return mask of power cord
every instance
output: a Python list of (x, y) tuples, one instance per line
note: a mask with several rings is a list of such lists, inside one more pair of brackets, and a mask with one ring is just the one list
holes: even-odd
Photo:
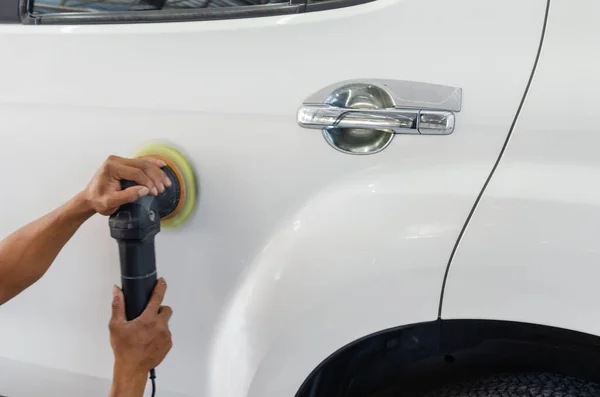
[(156, 385), (155, 380), (156, 376), (155, 371), (154, 369), (151, 369), (149, 378), (150, 378), (152, 386), (152, 388), (151, 397), (155, 397), (156, 389)]

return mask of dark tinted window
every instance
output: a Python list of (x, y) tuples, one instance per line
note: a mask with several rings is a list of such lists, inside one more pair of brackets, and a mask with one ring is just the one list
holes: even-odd
[(34, 0), (33, 7), (33, 13), (38, 14), (83, 12), (114, 11), (132, 11), (155, 10), (174, 10), (191, 9), (214, 8), (248, 6), (256, 5), (279, 4), (288, 3), (290, 0)]

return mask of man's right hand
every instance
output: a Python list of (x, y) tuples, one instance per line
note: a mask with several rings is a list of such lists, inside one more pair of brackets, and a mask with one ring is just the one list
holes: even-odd
[(171, 333), (167, 324), (172, 314), (171, 307), (161, 306), (166, 290), (166, 282), (161, 277), (158, 281), (151, 298), (144, 312), (137, 318), (131, 321), (127, 321), (125, 313), (125, 303), (123, 293), (118, 287), (114, 287), (113, 293), (112, 316), (109, 324), (111, 345), (115, 356), (113, 386), (111, 392), (112, 397), (122, 396), (133, 397), (142, 397), (149, 371), (160, 364), (172, 347)]

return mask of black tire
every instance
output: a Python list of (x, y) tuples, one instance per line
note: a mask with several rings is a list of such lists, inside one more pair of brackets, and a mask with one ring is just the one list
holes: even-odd
[(595, 383), (571, 377), (547, 373), (522, 373), (516, 374), (499, 375), (448, 385), (429, 393), (425, 394), (425, 397), (600, 397), (600, 385)]

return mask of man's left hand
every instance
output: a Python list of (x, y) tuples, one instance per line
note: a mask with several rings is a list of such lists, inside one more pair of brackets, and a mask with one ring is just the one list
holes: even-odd
[[(132, 202), (143, 196), (150, 194), (155, 196), (164, 191), (166, 187), (171, 186), (171, 181), (161, 168), (165, 166), (164, 161), (148, 157), (130, 159), (110, 155), (94, 176), (91, 181), (81, 194), (87, 204), (95, 212), (105, 215), (111, 215), (122, 205)], [(131, 180), (139, 185), (122, 190), (120, 180)]]

